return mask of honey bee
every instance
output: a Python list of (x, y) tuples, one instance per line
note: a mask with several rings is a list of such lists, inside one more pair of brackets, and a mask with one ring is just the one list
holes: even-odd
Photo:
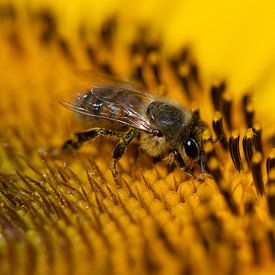
[(73, 149), (77, 149), (84, 143), (99, 136), (112, 136), (120, 138), (113, 153), (112, 168), (112, 173), (115, 180), (118, 181), (117, 161), (121, 158), (126, 148), (134, 138), (138, 139), (140, 147), (152, 157), (166, 158), (170, 164), (174, 162), (187, 173), (192, 174), (193, 164), (197, 163), (201, 166), (202, 178), (204, 177), (204, 161), (202, 135), (203, 131), (207, 128), (207, 124), (199, 118), (199, 115), (164, 98), (160, 98), (148, 92), (143, 91), (129, 84), (102, 84), (93, 86), (90, 90), (77, 95), (73, 102), (61, 101), (62, 105), (78, 114), (93, 125), (93, 128), (75, 133), (73, 138), (66, 141), (63, 146), (63, 150)]

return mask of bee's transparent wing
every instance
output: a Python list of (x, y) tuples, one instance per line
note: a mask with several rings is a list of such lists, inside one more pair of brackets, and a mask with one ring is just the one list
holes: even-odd
[(85, 93), (77, 95), (74, 102), (69, 102), (62, 99), (61, 104), (67, 108), (75, 112), (83, 115), (116, 122), (127, 126), (151, 133), (154, 130), (146, 115), (146, 112), (149, 105), (154, 99), (152, 95), (134, 88), (129, 84), (121, 84), (119, 85), (101, 85), (95, 86), (89, 91)]

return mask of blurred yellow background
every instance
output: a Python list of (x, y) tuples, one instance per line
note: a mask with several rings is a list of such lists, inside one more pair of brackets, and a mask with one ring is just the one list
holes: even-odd
[[(275, 1), (245, 1), (189, 0), (180, 1), (170, 0), (133, 1), (121, 0), (114, 1), (105, 0), (98, 2), (82, 0), (74, 1), (56, 0), (30, 1), (32, 8), (43, 5), (53, 7), (55, 12), (60, 13), (65, 33), (70, 33), (81, 19), (94, 24), (100, 23), (106, 16), (114, 13), (119, 14), (121, 24), (125, 24), (125, 32), (131, 32), (131, 25), (137, 22), (151, 23), (155, 28), (157, 33), (162, 33), (164, 37), (164, 43), (168, 50), (172, 50), (183, 44), (188, 43), (192, 46), (201, 68), (203, 75), (210, 78), (225, 77), (229, 79), (229, 88), (233, 93), (238, 94), (248, 89), (255, 91), (256, 107), (261, 114), (269, 115), (275, 123), (275, 115), (273, 104), (275, 96)], [(25, 1), (18, 0), (20, 5)]]
[(251, 89), (255, 94), (255, 105), (260, 119), (265, 117), (269, 123), (275, 121), (274, 101), (275, 97), (275, 1), (235, 1), (222, 1), (212, 0), (208, 1), (198, 0), (170, 1), (166, 0), (136, 1), (119, 0), (115, 1), (105, 0), (99, 2), (83, 0), (74, 1), (56, 0), (26, 1), (17, 0), (18, 6), (28, 4), (29, 8), (34, 9), (41, 7), (50, 7), (61, 19), (59, 23), (65, 35), (72, 35), (78, 23), (82, 21), (96, 27), (107, 15), (118, 14), (120, 19), (120, 24), (124, 27), (125, 34), (130, 34), (133, 24), (151, 24), (157, 35), (162, 34), (164, 42), (164, 47), (168, 52), (177, 49), (180, 45), (190, 44), (200, 67), (203, 76), (210, 81), (217, 78), (228, 78), (229, 91), (237, 95)]

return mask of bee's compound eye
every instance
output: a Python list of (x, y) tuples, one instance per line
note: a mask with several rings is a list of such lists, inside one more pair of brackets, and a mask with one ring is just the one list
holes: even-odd
[(187, 156), (191, 159), (196, 160), (199, 156), (199, 149), (197, 144), (195, 140), (191, 138), (189, 138), (185, 140), (184, 147), (185, 152)]

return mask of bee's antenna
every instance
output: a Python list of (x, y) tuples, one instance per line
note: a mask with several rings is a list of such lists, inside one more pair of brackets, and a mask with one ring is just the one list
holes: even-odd
[(225, 141), (225, 138), (223, 136), (219, 136), (217, 137), (212, 139), (212, 143), (214, 143), (214, 144), (218, 142), (219, 140), (220, 142)]
[(205, 168), (204, 155), (202, 150), (200, 154), (200, 160), (199, 158), (201, 169), (201, 174), (202, 172), (201, 177), (201, 181), (204, 181), (205, 179)]

